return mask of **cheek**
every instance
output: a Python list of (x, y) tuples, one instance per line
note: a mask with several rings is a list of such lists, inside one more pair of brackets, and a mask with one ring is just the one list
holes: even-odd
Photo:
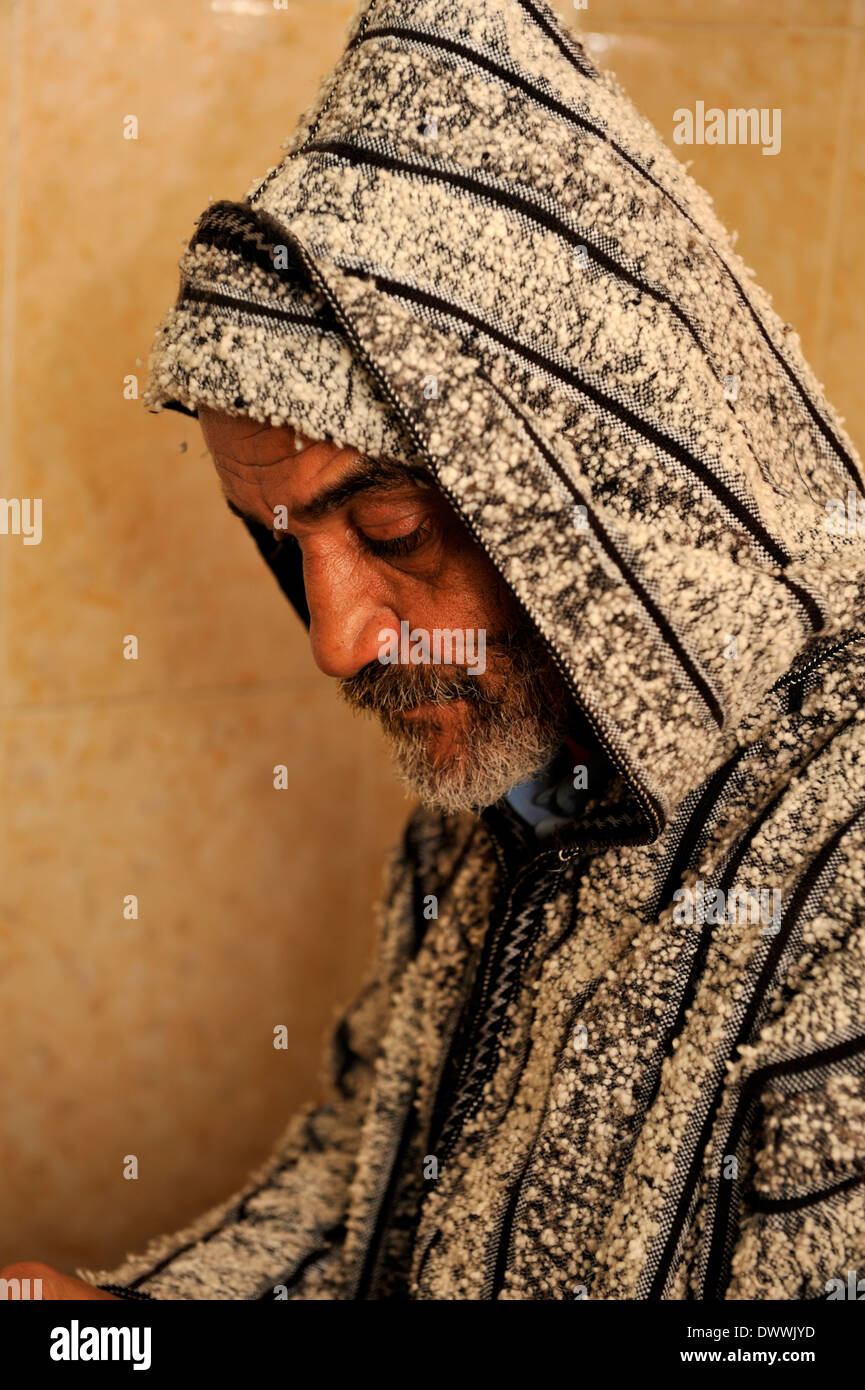
[(473, 551), (450, 577), (450, 585), (461, 611), (473, 616), (474, 622), (466, 621), (465, 626), (486, 627), (495, 630), (502, 621), (518, 611), (516, 601), (487, 556)]

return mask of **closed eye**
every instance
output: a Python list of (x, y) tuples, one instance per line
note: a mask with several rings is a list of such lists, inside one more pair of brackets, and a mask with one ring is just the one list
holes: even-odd
[[(403, 558), (417, 550), (425, 542), (435, 529), (430, 520), (426, 519), (413, 531), (405, 535), (378, 540), (358, 530), (357, 534), (361, 544), (368, 553), (378, 558)], [(272, 528), (271, 535), (278, 548), (288, 543), (294, 549), (300, 549), (300, 543), (293, 533)], [(254, 518), (241, 511), (230, 499), (226, 498), (229, 510), (237, 517), (255, 526), (262, 525)]]
[[(413, 531), (405, 535), (378, 540), (367, 535), (361, 531), (357, 533), (363, 548), (370, 554), (378, 558), (402, 558), (412, 553), (419, 548), (431, 533), (433, 527), (427, 522), (423, 522)], [(295, 548), (299, 548), (299, 542), (292, 532), (273, 531), (274, 539), (281, 545), (289, 542)]]
[(379, 540), (375, 540), (362, 532), (358, 533), (363, 547), (372, 555), (383, 558), (402, 558), (417, 550), (429, 536), (433, 529), (428, 521), (424, 521), (413, 531), (405, 535)]

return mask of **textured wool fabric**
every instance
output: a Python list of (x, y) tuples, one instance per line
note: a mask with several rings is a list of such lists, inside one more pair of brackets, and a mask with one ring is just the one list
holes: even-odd
[[(824, 1298), (826, 1282), (865, 1267), (864, 572), (855, 508), (865, 493), (861, 461), (811, 369), (698, 187), (608, 73), (598, 70), (542, 0), (372, 0), (357, 11), (347, 49), (277, 164), (239, 202), (210, 205), (182, 261), (181, 293), (154, 345), (148, 403), (194, 411), (201, 403), (424, 464), (541, 632), (616, 775), (541, 843), (504, 802), (473, 817), (416, 812), (389, 863), (379, 911), (379, 948), (365, 987), (334, 1033), (327, 1060), (333, 1098), (296, 1116), (241, 1193), (112, 1270), (78, 1272), (127, 1296), (156, 1298), (677, 1299)], [(308, 621), (296, 554), (249, 527), (285, 594)]]

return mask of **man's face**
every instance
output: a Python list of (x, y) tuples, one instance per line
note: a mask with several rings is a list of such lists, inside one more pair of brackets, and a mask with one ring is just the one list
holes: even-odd
[[(539, 771), (561, 747), (571, 699), (542, 641), (489, 560), (427, 474), (368, 459), (351, 448), (300, 439), (289, 426), (276, 428), (200, 407), (199, 421), (226, 498), (241, 512), (301, 550), (313, 658), (324, 673), (338, 679), (338, 693), (354, 708), (373, 711), (379, 717), (405, 783), (424, 804), (446, 812), (477, 810), (498, 800), (511, 786)], [(436, 633), (464, 632), (467, 664), (458, 664), (459, 650), (442, 646), (438, 654), (454, 658), (451, 663), (383, 661), (385, 629), (398, 634), (402, 623), (428, 634), (432, 654)], [(485, 644), (485, 670), (477, 657)]]

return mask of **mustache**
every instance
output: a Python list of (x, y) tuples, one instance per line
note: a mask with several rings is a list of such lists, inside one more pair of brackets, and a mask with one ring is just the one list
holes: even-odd
[[(469, 675), (464, 667), (429, 664), (402, 666), (373, 661), (352, 677), (340, 679), (337, 688), (339, 696), (354, 708), (385, 714), (398, 713), (417, 704), (444, 704), (453, 700), (462, 699), (479, 707), (500, 704), (501, 697), (484, 688), (478, 676)], [(510, 637), (486, 640), (486, 657), (500, 658), (506, 668), (515, 664), (515, 654), (519, 649)]]

